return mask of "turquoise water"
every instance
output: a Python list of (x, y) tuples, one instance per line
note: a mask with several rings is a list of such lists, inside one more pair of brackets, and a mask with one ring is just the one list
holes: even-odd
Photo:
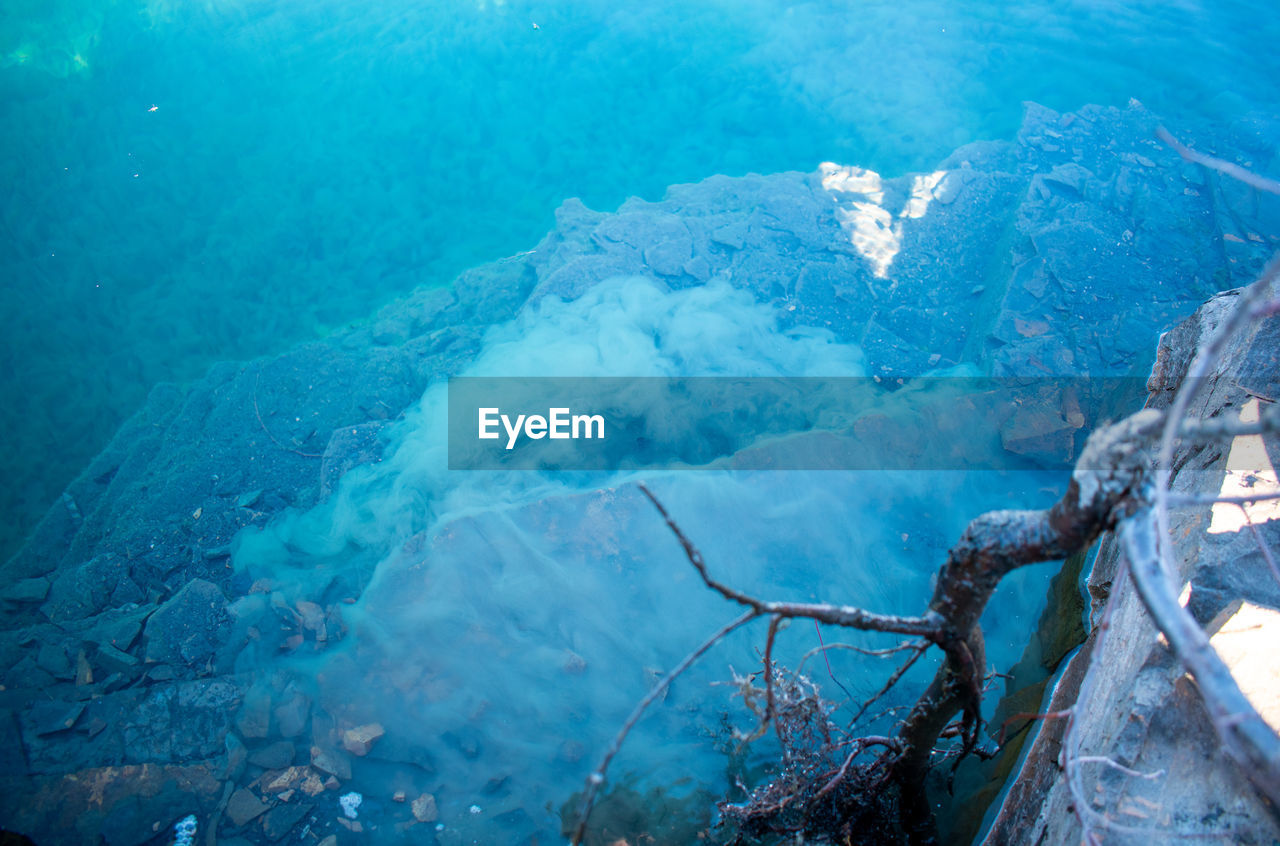
[(1278, 103), (1277, 20), (1261, 2), (838, 3), (712, 2), (379, 2), (93, 2), (17, 0), (0, 11), (0, 320), (0, 427), (4, 432), (1, 553), (7, 551), (157, 381), (193, 379), (213, 361), (265, 355), (367, 317), (379, 305), (420, 285), (445, 285), (465, 267), (530, 248), (551, 225), (554, 207), (570, 196), (607, 211), (631, 195), (657, 199), (668, 185), (713, 175), (812, 169), (822, 160), (855, 163), (888, 174), (929, 168), (959, 143), (1011, 136), (1027, 98), (1061, 109), (1138, 98), (1172, 120), (1215, 118)]
[[(522, 2), (104, 2), (11, 2), (0, 14), (0, 222), (0, 426), (4, 430), (1, 552), (7, 551), (158, 382), (193, 380), (215, 361), (265, 356), (361, 322), (414, 288), (448, 286), (460, 270), (533, 248), (571, 196), (601, 211), (710, 175), (811, 171), (826, 160), (890, 175), (932, 168), (959, 144), (1014, 135), (1027, 99), (1065, 110), (1138, 99), (1173, 124), (1198, 127), (1280, 107), (1280, 24), (1263, 3), (1032, 3)], [(635, 700), (732, 611), (703, 588), (628, 475), (449, 474), (442, 450), (443, 387), (437, 384), (383, 432), (384, 459), (349, 472), (333, 495), (312, 510), (262, 504), (275, 514), (196, 563), (228, 582), (236, 622), (234, 670), (266, 700), (309, 697), (311, 717), (297, 744), (334, 744), (339, 728), (377, 721), (388, 733), (344, 786), (368, 794), (367, 821), (405, 817), (387, 798), (406, 786), (438, 796), (443, 843), (556, 837), (558, 806), (576, 790)], [(946, 548), (976, 512), (1005, 505), (1042, 506), (1054, 500), (1062, 478), (1040, 474), (667, 474), (649, 479), (724, 578), (760, 594), (846, 600), (887, 612), (914, 613)], [(788, 326), (744, 289), (718, 280), (681, 291), (630, 277), (602, 282), (568, 303), (550, 297), (477, 336), (471, 375), (864, 374), (864, 351), (825, 328)], [(741, 727), (750, 721), (715, 684), (758, 663), (761, 631), (741, 632), (678, 684), (619, 759), (615, 776), (684, 793), (727, 790), (724, 715)], [(1014, 575), (984, 619), (994, 666), (1012, 664), (1043, 595), (1044, 568)], [(222, 491), (169, 491), (186, 526), (200, 519), (199, 495), (252, 508), (263, 491), (241, 490), (233, 467)], [(842, 653), (831, 664), (857, 699), (879, 688), (885, 662)], [(323, 607), (346, 637), (304, 639), (295, 609)], [(777, 657), (792, 665), (816, 642), (815, 631), (795, 624)], [(904, 680), (903, 697), (923, 689), (931, 669), (923, 665)], [(991, 431), (968, 447), (1001, 449)], [(322, 810), (331, 829), (338, 809), (327, 795)]]

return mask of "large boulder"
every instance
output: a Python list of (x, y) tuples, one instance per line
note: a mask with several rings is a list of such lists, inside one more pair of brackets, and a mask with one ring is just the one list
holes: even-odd
[(231, 617), (227, 610), (226, 598), (219, 587), (202, 579), (192, 579), (150, 617), (145, 627), (145, 660), (149, 662), (164, 662), (200, 666), (209, 663), (231, 632)]

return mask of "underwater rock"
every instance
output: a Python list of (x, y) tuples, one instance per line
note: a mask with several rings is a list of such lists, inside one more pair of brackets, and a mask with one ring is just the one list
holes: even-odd
[(224, 739), (229, 729), (230, 716), (240, 704), (243, 695), (236, 681), (224, 678), (200, 680), (153, 686), (132, 714), (119, 715), (119, 732), (123, 742), (127, 762), (176, 762), (211, 759), (225, 751)]
[(156, 606), (137, 607), (131, 604), (127, 604), (121, 607), (109, 609), (92, 618), (92, 625), (81, 633), (82, 640), (99, 647), (108, 646), (123, 652), (130, 649), (134, 644), (148, 617), (156, 610)]
[(325, 783), (318, 774), (310, 770), (299, 786), (300, 790), (309, 797), (315, 797), (327, 789)]
[(472, 726), (463, 726), (456, 730), (444, 732), (440, 737), (446, 744), (458, 752), (466, 759), (473, 760), (479, 758), (482, 752), (482, 734)]
[(227, 602), (220, 588), (204, 579), (195, 578), (191, 580), (175, 595), (166, 602), (148, 619), (144, 631), (146, 640), (145, 659), (149, 662), (183, 663), (197, 667), (210, 661), (229, 637), (231, 618), (227, 611)]
[(653, 243), (646, 247), (643, 254), (646, 264), (661, 276), (679, 276), (683, 274), (684, 265), (692, 258), (693, 252), (692, 238), (683, 223), (676, 219), (662, 226), (660, 232), (654, 234)]
[(26, 715), (26, 720), (34, 735), (38, 737), (53, 734), (71, 729), (86, 708), (85, 703), (79, 702), (38, 701), (32, 704)]
[(295, 789), (312, 773), (309, 767), (301, 766), (291, 766), (279, 772), (271, 772), (264, 774), (259, 783), (263, 792), (277, 794), (286, 792)]
[(438, 817), (438, 813), (435, 796), (431, 794), (422, 794), (411, 803), (411, 811), (414, 818), (419, 822), (427, 823), (435, 821)]
[(51, 588), (48, 580), (42, 577), (37, 578), (25, 579), (6, 585), (0, 593), (0, 599), (10, 602), (19, 603), (31, 603), (43, 601)]
[(1007, 419), (1000, 424), (999, 430), (1002, 446), (1011, 453), (1033, 459), (1045, 466), (1057, 466), (1070, 462), (1074, 455), (1076, 433), (1084, 426), (1084, 418), (1077, 410), (1073, 415), (1065, 416), (1057, 409), (1037, 404), (1033, 404), (1019, 409)]
[(271, 721), (271, 694), (262, 686), (256, 686), (245, 695), (240, 711), (235, 720), (236, 728), (243, 737), (249, 739), (261, 739), (269, 736)]
[(235, 503), (238, 508), (252, 508), (259, 502), (263, 494), (263, 489), (259, 488), (240, 494), (236, 499)]
[(128, 573), (128, 565), (113, 554), (106, 553), (94, 557), (78, 566), (59, 571), (54, 576), (41, 611), (47, 618), (61, 623), (90, 616), (106, 605), (124, 573)]
[(115, 647), (108, 643), (104, 643), (99, 645), (94, 654), (94, 662), (109, 673), (129, 674), (139, 665), (139, 660), (134, 656)]
[(247, 759), (250, 764), (270, 770), (286, 768), (292, 764), (295, 754), (295, 748), (292, 742), (286, 741), (278, 741), (249, 754)]
[(372, 723), (343, 731), (342, 742), (344, 749), (354, 755), (361, 757), (368, 755), (375, 742), (385, 734), (383, 727), (377, 723)]
[(314, 767), (343, 781), (349, 780), (352, 774), (349, 760), (340, 752), (325, 749), (314, 745), (311, 749), (311, 762)]
[(298, 737), (305, 732), (310, 715), (311, 707), (311, 701), (307, 696), (290, 685), (285, 692), (285, 697), (282, 702), (275, 707), (273, 711), (276, 723), (276, 729), (279, 735), (286, 738)]
[(713, 242), (738, 250), (742, 249), (744, 245), (748, 227), (745, 219), (723, 225), (711, 232), (710, 237)]
[(330, 495), (343, 475), (353, 467), (381, 460), (383, 444), (379, 434), (388, 426), (383, 420), (355, 425), (339, 427), (333, 431), (321, 459), (320, 474), (320, 495), (322, 499)]
[(238, 788), (232, 793), (225, 810), (226, 816), (233, 825), (239, 827), (243, 826), (267, 811), (270, 807), (246, 788)]
[(40, 668), (56, 678), (70, 680), (75, 677), (75, 671), (71, 660), (67, 652), (67, 642), (63, 640), (55, 643), (45, 643), (40, 646), (36, 660)]
[(310, 804), (294, 803), (285, 803), (276, 806), (266, 813), (262, 820), (262, 832), (271, 841), (277, 841), (283, 838), (305, 817), (310, 813), (314, 806)]
[(194, 812), (200, 819), (207, 819), (222, 796), (223, 786), (203, 761), (180, 766), (141, 765), (85, 768), (71, 774), (33, 779), (12, 812), (6, 813), (3, 828), (24, 832), (41, 845), (103, 843), (129, 845), (158, 842), (168, 844), (173, 825)]

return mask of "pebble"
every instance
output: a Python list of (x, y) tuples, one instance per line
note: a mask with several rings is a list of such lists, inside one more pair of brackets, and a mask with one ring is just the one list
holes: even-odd
[(244, 508), (250, 507), (257, 503), (264, 491), (261, 488), (241, 494), (237, 499), (237, 506)]
[(435, 821), (438, 817), (438, 811), (434, 795), (430, 794), (423, 794), (412, 802), (411, 807), (412, 814), (417, 821), (422, 822), (430, 822)]
[(307, 777), (310, 772), (309, 768), (302, 766), (291, 766), (281, 772), (264, 776), (262, 789), (269, 793), (279, 793), (296, 787)]
[(383, 736), (385, 732), (382, 726), (377, 723), (371, 723), (347, 730), (343, 734), (343, 747), (352, 754), (361, 757), (367, 755), (376, 741)]

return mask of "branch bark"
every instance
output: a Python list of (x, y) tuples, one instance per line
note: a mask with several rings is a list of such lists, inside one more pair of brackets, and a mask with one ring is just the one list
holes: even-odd
[(1147, 610), (1179, 659), (1194, 678), (1227, 754), (1237, 762), (1256, 789), (1280, 807), (1280, 738), (1260, 716), (1240, 689), (1229, 669), (1218, 655), (1204, 631), (1179, 603), (1177, 589), (1162, 565), (1157, 550), (1154, 521), (1150, 511), (1144, 511), (1124, 524), (1121, 535), (1135, 586)]

